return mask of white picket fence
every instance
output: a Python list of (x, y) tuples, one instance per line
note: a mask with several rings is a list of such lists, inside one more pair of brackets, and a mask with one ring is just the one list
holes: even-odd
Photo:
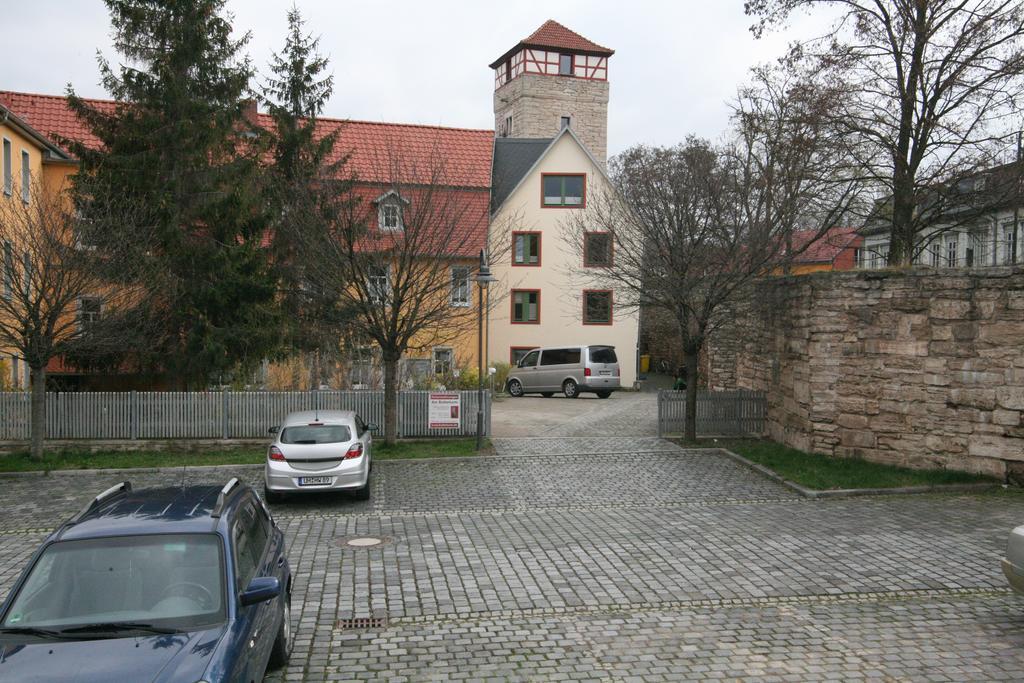
[[(237, 392), (211, 391), (207, 392), (47, 392), (46, 438), (63, 440), (78, 439), (108, 440), (264, 438), (269, 427), (279, 424), (287, 413), (298, 410), (327, 409), (355, 410), (367, 423), (375, 423), (384, 430), (384, 391)], [(477, 391), (462, 391), (459, 429), (428, 429), (429, 391), (401, 391), (398, 396), (398, 437), (441, 436), (467, 436), (476, 434)], [(25, 441), (30, 436), (30, 394), (22, 392), (0, 392), (0, 441)], [(484, 391), (484, 435), (490, 434), (491, 393)]]
[[(696, 431), (698, 436), (737, 436), (760, 435), (764, 433), (767, 413), (767, 398), (765, 393), (745, 390), (717, 391), (697, 390)], [(658, 394), (658, 436), (682, 435), (685, 430), (686, 392), (662, 390)]]

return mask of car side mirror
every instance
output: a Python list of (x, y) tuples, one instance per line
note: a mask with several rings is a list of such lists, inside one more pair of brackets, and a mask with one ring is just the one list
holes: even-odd
[(268, 433), (270, 434), (274, 434), (276, 435), (279, 431), (279, 426), (273, 426), (268, 429)]
[(244, 606), (265, 602), (277, 597), (281, 594), (281, 585), (279, 580), (275, 577), (257, 577), (252, 580), (248, 587), (240, 596), (240, 602)]
[(368, 431), (374, 432), (378, 431), (379, 427), (376, 423), (367, 423), (365, 426)]

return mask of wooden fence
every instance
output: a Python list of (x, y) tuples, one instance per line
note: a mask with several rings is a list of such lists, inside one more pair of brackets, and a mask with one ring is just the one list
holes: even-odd
[[(264, 438), (269, 427), (279, 424), (288, 412), (301, 410), (324, 409), (355, 410), (366, 422), (378, 424), (382, 433), (384, 422), (384, 391), (237, 392), (211, 391), (205, 392), (47, 392), (46, 438), (63, 440), (80, 439), (105, 440)], [(443, 436), (467, 436), (476, 434), (477, 391), (462, 391), (459, 429), (428, 429), (429, 391), (401, 391), (398, 396), (398, 437)], [(30, 394), (23, 392), (0, 392), (0, 441), (25, 441), (30, 437)], [(491, 394), (484, 391), (484, 435), (490, 434)]]
[[(765, 393), (744, 390), (722, 391), (697, 390), (696, 429), (698, 436), (737, 436), (760, 435), (764, 433), (767, 411), (767, 399)], [(662, 390), (658, 395), (658, 436), (681, 435), (685, 432), (686, 392)]]

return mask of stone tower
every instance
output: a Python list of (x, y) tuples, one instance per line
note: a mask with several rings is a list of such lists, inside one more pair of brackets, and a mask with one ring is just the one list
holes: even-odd
[(550, 19), (530, 36), (522, 40), (490, 65), (495, 74), (494, 110), (496, 136), (522, 138), (552, 138), (567, 124), (601, 164), (605, 164), (607, 151), (607, 108), (609, 95), (608, 60), (614, 51), (594, 43)]

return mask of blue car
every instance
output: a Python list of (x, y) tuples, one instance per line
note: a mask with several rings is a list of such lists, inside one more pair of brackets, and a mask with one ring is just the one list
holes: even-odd
[(198, 486), (137, 490), (126, 481), (98, 495), (88, 506), (49, 536), (33, 557), (0, 610), (0, 681), (86, 683), (137, 682), (182, 683), (259, 682), (268, 668), (285, 665), (291, 652), (290, 593), (292, 579), (283, 534), (254, 490), (233, 478), (224, 488)]

